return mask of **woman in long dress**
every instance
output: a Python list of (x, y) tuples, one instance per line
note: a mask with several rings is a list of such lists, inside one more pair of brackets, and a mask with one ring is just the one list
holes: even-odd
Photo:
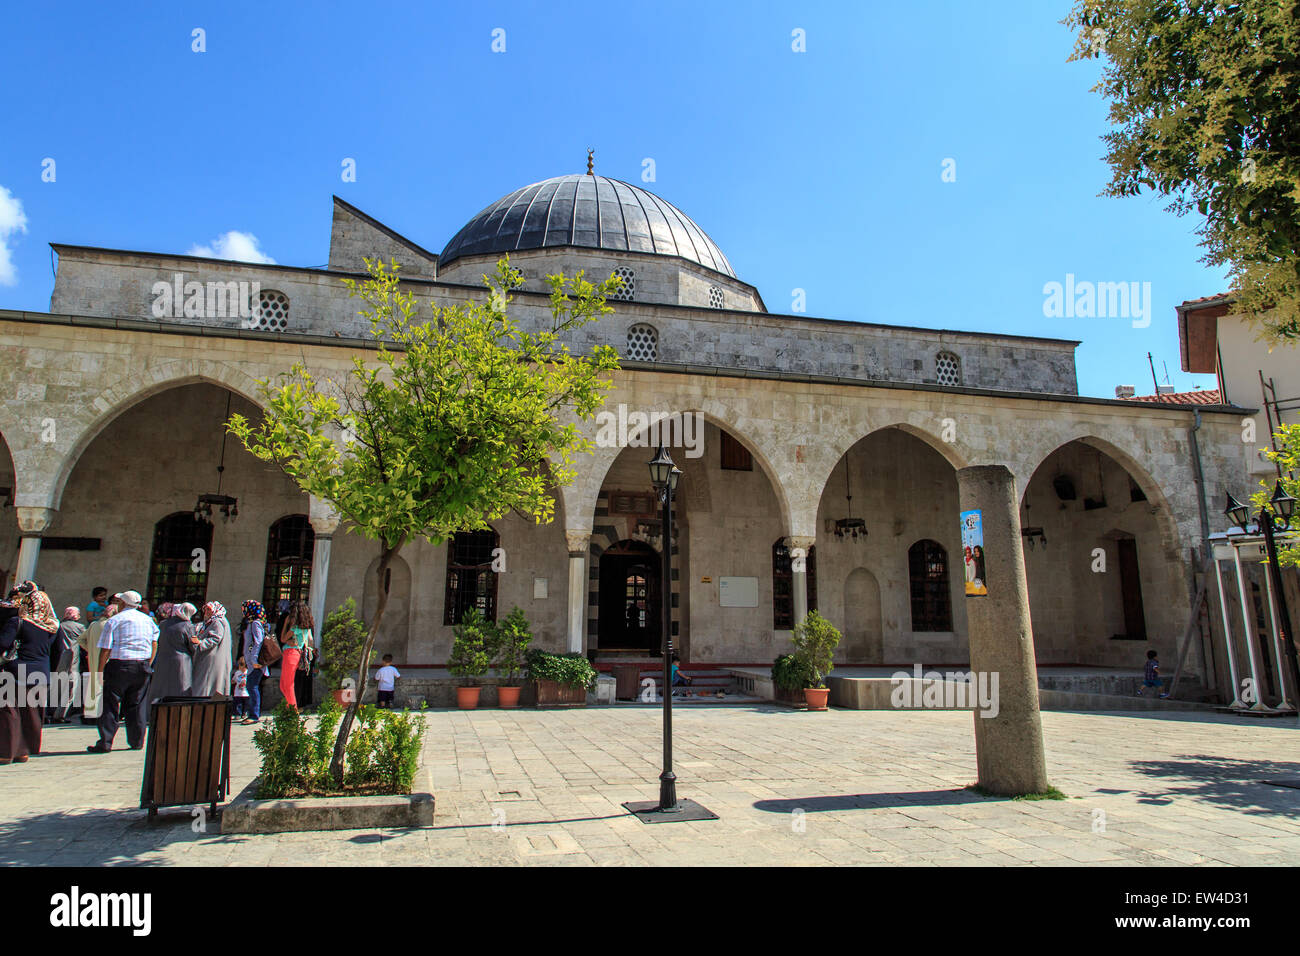
[(189, 603), (174, 604), (166, 603), (159, 608), (159, 617), (163, 618), (148, 694), (151, 701), (172, 697), (188, 697), (192, 695), (193, 664), (196, 630), (190, 619), (196, 609)]
[(191, 694), (196, 697), (230, 697), (233, 666), (231, 628), (226, 616), (226, 609), (219, 603), (214, 601), (203, 605), (204, 622), (196, 638)]
[(50, 646), (58, 630), (58, 623), (48, 596), (29, 581), (20, 586), (16, 617), (10, 613), (0, 629), (0, 650), (8, 651), (17, 644), (16, 659), (1, 669), (10, 693), (0, 696), (0, 764), (26, 763), (31, 755), (40, 753), (45, 706), (48, 702)]
[(117, 612), (120, 606), (115, 602), (110, 602), (101, 615), (82, 632), (79, 643), (87, 664), (87, 671), (82, 690), (82, 724), (96, 724), (101, 714), (103, 690), (103, 673), (98, 664), (100, 653), (97, 643), (106, 624)]

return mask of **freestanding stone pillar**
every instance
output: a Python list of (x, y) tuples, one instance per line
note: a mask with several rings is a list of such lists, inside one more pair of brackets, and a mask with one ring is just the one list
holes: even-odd
[(314, 539), (309, 599), (309, 605), (315, 626), (314, 642), (318, 651), (321, 646), (321, 630), (324, 621), (326, 596), (332, 544), (332, 537), (340, 522), (339, 516), (328, 509), (326, 504), (312, 499), (309, 518), (314, 532)]
[(568, 652), (581, 654), (584, 650), (584, 616), (586, 608), (586, 560), (591, 534), (589, 530), (565, 531), (569, 557), (568, 606)]
[(998, 676), (997, 716), (984, 718), (977, 709), (974, 716), (979, 785), (997, 794), (1014, 795), (1041, 792), (1049, 787), (1041, 727), (1035, 656), (1023, 556), (1018, 498), (1013, 474), (1003, 464), (962, 468), (957, 471), (960, 511), (980, 510), (982, 518), (985, 583), (988, 595), (965, 597), (973, 684), (981, 673)]
[(42, 536), (52, 525), (56, 513), (55, 509), (36, 507), (16, 507), (17, 517), (21, 537), (14, 576), (14, 584), (36, 579), (36, 573)]
[(815, 538), (808, 536), (792, 536), (787, 539), (790, 552), (792, 572), (793, 624), (796, 628), (808, 614), (808, 598), (806, 564), (808, 554), (815, 543)]

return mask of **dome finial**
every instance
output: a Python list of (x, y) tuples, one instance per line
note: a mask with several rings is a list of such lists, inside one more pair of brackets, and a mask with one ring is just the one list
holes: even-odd
[(594, 149), (588, 148), (587, 167), (587, 175), (594, 175), (593, 169), (594, 161), (593, 159), (594, 155)]

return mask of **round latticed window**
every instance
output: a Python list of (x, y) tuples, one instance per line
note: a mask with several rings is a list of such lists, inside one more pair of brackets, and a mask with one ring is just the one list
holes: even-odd
[(259, 294), (257, 307), (254, 317), (253, 328), (270, 331), (283, 331), (287, 329), (289, 312), (289, 298), (283, 293), (276, 290), (262, 290)]
[(709, 292), (709, 299), (710, 307), (717, 309), (724, 309), (725, 301), (724, 294), (721, 288), (716, 286), (711, 286)]
[(613, 270), (613, 274), (623, 280), (620, 288), (609, 296), (609, 299), (620, 301), (633, 301), (635, 292), (635, 278), (633, 270), (627, 267), (621, 267)]
[(960, 360), (955, 354), (946, 351), (938, 353), (936, 357), (936, 380), (938, 384), (952, 386), (961, 385), (961, 373)]
[(651, 325), (639, 324), (631, 327), (628, 332), (627, 343), (625, 358), (634, 361), (652, 362), (657, 361), (657, 332)]

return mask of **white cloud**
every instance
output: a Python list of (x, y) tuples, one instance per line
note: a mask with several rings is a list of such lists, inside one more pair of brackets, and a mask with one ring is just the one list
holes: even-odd
[(0, 186), (0, 285), (14, 285), (17, 281), (17, 274), (13, 263), (9, 241), (10, 236), (20, 232), (25, 233), (27, 229), (27, 219), (23, 211), (21, 201), (14, 197), (6, 187)]
[(238, 261), (268, 264), (275, 264), (275, 260), (261, 251), (258, 238), (254, 234), (231, 230), (220, 236), (209, 245), (194, 245), (189, 251), (189, 255)]

